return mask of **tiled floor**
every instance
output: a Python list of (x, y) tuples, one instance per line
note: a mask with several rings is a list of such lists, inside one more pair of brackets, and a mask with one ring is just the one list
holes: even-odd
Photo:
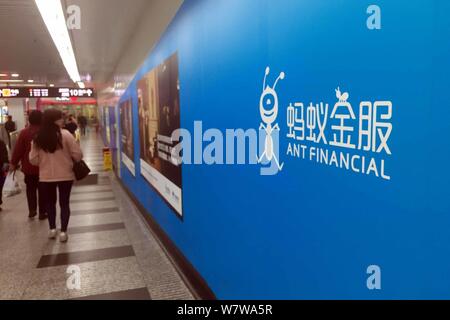
[[(98, 173), (98, 184), (74, 186), (71, 198), (71, 209), (72, 213), (69, 226), (69, 240), (66, 244), (47, 238), (48, 226), (47, 221), (29, 220), (27, 209), (25, 193), (4, 199), (3, 210), (0, 214), (0, 299), (157, 299), (193, 299), (193, 296), (184, 283), (169, 259), (146, 225), (144, 220), (110, 172), (103, 172), (102, 163), (102, 145), (99, 138), (94, 135), (81, 141), (86, 161), (94, 173)], [(71, 281), (73, 267), (80, 271), (80, 288), (69, 289), (67, 283)]]

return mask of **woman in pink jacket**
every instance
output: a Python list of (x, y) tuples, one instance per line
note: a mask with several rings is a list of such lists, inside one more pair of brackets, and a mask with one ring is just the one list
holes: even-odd
[(56, 227), (56, 209), (57, 189), (59, 189), (59, 202), (61, 210), (61, 224), (60, 241), (65, 242), (68, 240), (67, 231), (70, 215), (70, 195), (73, 182), (76, 179), (73, 171), (73, 163), (81, 160), (83, 156), (80, 147), (70, 132), (62, 128), (64, 124), (63, 116), (61, 111), (54, 109), (49, 109), (44, 112), (43, 121), (41, 128), (33, 142), (29, 157), (30, 163), (39, 167), (39, 179), (45, 199), (50, 229), (48, 238), (55, 239), (57, 234)]

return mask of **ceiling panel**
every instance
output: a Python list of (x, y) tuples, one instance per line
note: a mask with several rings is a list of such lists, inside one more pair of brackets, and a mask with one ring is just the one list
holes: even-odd
[(0, 72), (16, 72), (20, 74), (22, 79), (26, 80), (29, 78), (33, 79), (37, 82), (58, 82), (66, 83), (70, 80), (67, 74), (57, 51), (35, 4), (34, 0), (0, 0), (0, 29), (2, 32), (2, 38), (0, 44)]
[[(88, 74), (92, 77), (92, 83), (86, 84), (102, 88), (113, 80), (117, 67), (123, 71), (123, 66), (131, 66), (127, 72), (133, 72), (164, 29), (181, 4), (181, 0), (62, 0), (63, 7), (66, 8), (71, 5), (79, 6), (81, 13), (81, 29), (69, 30), (80, 74), (82, 78)], [(2, 38), (0, 42), (0, 73), (19, 73), (24, 80), (32, 79), (37, 83), (52, 84), (64, 86), (73, 85), (63, 65), (56, 48), (47, 29), (40, 15), (34, 0), (0, 0), (0, 29), (2, 33)], [(130, 55), (130, 50), (136, 51), (136, 54)]]
[(81, 11), (81, 29), (71, 31), (75, 52), (80, 73), (83, 75), (89, 73), (95, 83), (100, 83), (105, 82), (110, 78), (138, 23), (143, 13), (151, 3), (153, 1), (145, 0), (66, 0), (67, 6), (74, 4), (79, 6)]

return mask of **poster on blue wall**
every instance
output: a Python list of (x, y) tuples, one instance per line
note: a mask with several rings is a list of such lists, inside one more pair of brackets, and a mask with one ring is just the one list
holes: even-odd
[(133, 134), (132, 111), (131, 99), (129, 99), (122, 102), (119, 107), (120, 112), (121, 128), (121, 146), (122, 154), (121, 152), (122, 161), (131, 173), (135, 175), (134, 153)]
[(173, 131), (180, 128), (180, 109), (178, 63), (178, 55), (174, 53), (164, 61), (141, 78), (138, 83), (137, 95), (138, 99), (140, 155), (141, 174), (176, 212), (180, 217), (182, 215), (181, 159), (172, 156), (172, 150), (175, 145), (171, 137)]

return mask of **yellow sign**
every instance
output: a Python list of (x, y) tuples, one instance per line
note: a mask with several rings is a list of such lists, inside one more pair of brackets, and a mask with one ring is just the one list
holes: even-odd
[(109, 148), (104, 148), (103, 151), (104, 169), (105, 170), (112, 170), (112, 157), (111, 152)]

